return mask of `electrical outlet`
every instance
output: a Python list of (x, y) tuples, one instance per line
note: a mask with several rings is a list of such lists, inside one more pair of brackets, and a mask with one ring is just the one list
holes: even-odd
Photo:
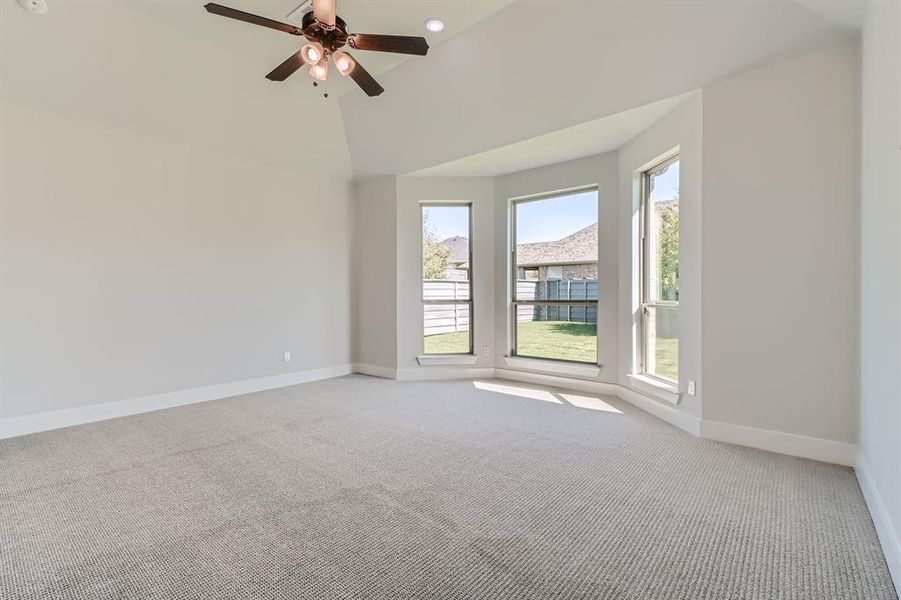
[(695, 396), (696, 394), (696, 383), (693, 379), (688, 381), (687, 389), (687, 393), (691, 396)]
[(490, 346), (484, 346), (483, 348), (482, 355), (485, 356), (490, 356), (491, 352), (491, 350)]
[(292, 358), (291, 352), (284, 352), (283, 355), (283, 361), (286, 363), (291, 362)]

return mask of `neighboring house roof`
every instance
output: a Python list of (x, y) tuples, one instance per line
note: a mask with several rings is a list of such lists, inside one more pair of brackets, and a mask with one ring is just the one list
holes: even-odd
[(467, 237), (463, 236), (455, 236), (442, 241), (450, 250), (450, 254), (448, 260), (451, 263), (466, 263), (469, 259), (469, 241)]
[(518, 266), (558, 265), (571, 264), (597, 263), (598, 257), (598, 225), (597, 222), (565, 237), (555, 241), (521, 244), (517, 244), (516, 257)]

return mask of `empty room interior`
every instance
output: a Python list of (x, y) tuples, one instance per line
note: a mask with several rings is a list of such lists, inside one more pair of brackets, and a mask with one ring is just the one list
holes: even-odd
[(0, 598), (7, 599), (347, 599), (897, 600), (901, 584), (901, 0), (0, 0)]

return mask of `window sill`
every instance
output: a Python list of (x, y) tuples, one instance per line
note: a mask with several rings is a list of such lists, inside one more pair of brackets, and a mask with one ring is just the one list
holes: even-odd
[(558, 361), (541, 359), (534, 359), (519, 357), (505, 357), (504, 360), (507, 367), (526, 370), (543, 372), (552, 374), (567, 375), (589, 378), (596, 378), (600, 373), (600, 367), (596, 365), (570, 363)]
[(638, 391), (673, 404), (678, 404), (680, 400), (680, 394), (677, 385), (664, 382), (646, 376), (635, 374), (628, 374), (628, 378), (630, 382), (630, 386)]
[(477, 357), (473, 355), (424, 355), (416, 357), (420, 366), (463, 365), (474, 365), (477, 361)]

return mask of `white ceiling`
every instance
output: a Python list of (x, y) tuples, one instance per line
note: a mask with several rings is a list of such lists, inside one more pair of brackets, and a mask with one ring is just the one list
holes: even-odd
[[(351, 32), (425, 36), (431, 46), (437, 45), (483, 18), (502, 8), (514, 0), (376, 0), (338, 0), (338, 14), (346, 21)], [(247, 58), (257, 59), (260, 78), (294, 52), (301, 43), (297, 37), (209, 14), (201, 8), (208, 0), (190, 0), (186, 2), (162, 2), (143, 0), (134, 0), (127, 3), (131, 9), (160, 22), (179, 29), (187, 36), (210, 43), (226, 51), (240, 53)], [(301, 4), (301, 0), (215, 0), (220, 4), (284, 22), (291, 22), (286, 16)], [(419, 58), (398, 54), (354, 51), (355, 55), (371, 74), (378, 75), (405, 61)], [(428, 32), (424, 26), (424, 20), (434, 16), (441, 18), (446, 28), (440, 33)], [(332, 83), (338, 93), (358, 89), (349, 81), (337, 76)], [(309, 78), (299, 78), (301, 84), (311, 85)], [(294, 23), (299, 25), (300, 18), (295, 18)]]
[[(281, 83), (267, 81), (263, 76), (298, 49), (300, 40), (294, 36), (210, 14), (203, 9), (206, 0), (49, 1), (49, 12), (40, 16), (28, 13), (13, 1), (1, 0), (0, 5), (0, 95), (3, 99), (194, 145), (229, 149), (264, 162), (317, 168), (350, 175), (349, 155), (337, 98), (343, 93), (366, 97), (351, 81), (338, 77), (330, 78), (327, 100), (302, 72)], [(455, 0), (339, 0), (339, 12), (356, 32), (425, 35), (433, 46), (508, 3), (509, 0), (462, 2)], [(222, 4), (283, 21), (301, 0), (218, 0)], [(372, 74), (382, 73), (409, 57), (360, 51), (354, 53)], [(423, 22), (429, 15), (444, 18), (447, 28), (440, 34), (426, 33)]]
[(579, 0), (517, 1), (483, 19), (433, 50), (426, 61), (407, 61), (382, 76), (387, 92), (375, 102), (350, 94), (339, 99), (356, 174), (405, 174), (419, 171), (591, 121), (700, 88), (716, 79), (848, 36), (847, 31), (828, 22), (791, 0), (732, 0), (721, 2), (630, 0), (583, 1)]
[[(0, 3), (0, 98), (185, 143), (193, 147), (227, 149), (260, 161), (346, 174), (400, 174), (424, 171), (451, 173), (501, 171), (535, 163), (539, 145), (557, 145), (552, 157), (569, 158), (573, 152), (597, 153), (628, 134), (658, 109), (644, 106), (697, 89), (717, 78), (809, 48), (848, 33), (823, 18), (851, 19), (824, 0), (743, 0), (716, 2), (631, 0), (338, 0), (339, 12), (354, 31), (425, 35), (432, 46), (427, 58), (360, 52), (356, 56), (387, 90), (378, 98), (367, 98), (347, 79), (331, 77), (328, 100), (300, 72), (284, 83), (269, 82), (263, 76), (297, 49), (297, 37), (208, 14), (203, 0), (51, 1), (48, 14), (32, 16), (10, 0)], [(301, 0), (217, 0), (223, 4), (283, 21)], [(430, 16), (442, 17), (448, 27), (440, 34), (425, 33), (422, 20)]]
[(862, 26), (867, 8), (868, 0), (794, 0), (826, 20), (839, 25), (854, 29), (858, 29)]
[(417, 176), (496, 176), (615, 150), (644, 130), (692, 95), (684, 94), (571, 127), (425, 169), (411, 174)]

